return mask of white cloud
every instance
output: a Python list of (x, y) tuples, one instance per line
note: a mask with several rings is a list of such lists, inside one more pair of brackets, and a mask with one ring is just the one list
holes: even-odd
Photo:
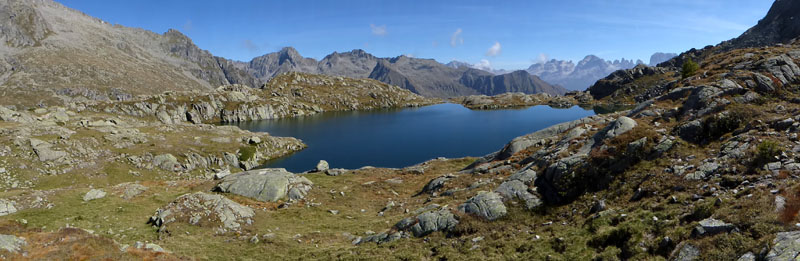
[(248, 39), (247, 39), (243, 41), (242, 40), (241, 46), (245, 49), (252, 53), (258, 52), (260, 49), (261, 48), (252, 41)]
[(461, 35), (463, 31), (461, 28), (458, 28), (451, 36), (450, 46), (454, 47), (458, 45), (463, 45), (464, 41), (463, 37)]
[(538, 63), (545, 63), (549, 60), (549, 56), (548, 55), (544, 53), (540, 53), (536, 59), (535, 62)]
[(189, 31), (193, 29), (193, 24), (191, 20), (187, 20), (185, 24), (183, 26), (183, 30), (185, 31)]
[(481, 59), (479, 63), (473, 64), (473, 66), (471, 67), (478, 69), (487, 71), (491, 71), (492, 69), (491, 65), (489, 61), (485, 59)]
[(382, 36), (386, 35), (387, 33), (386, 25), (383, 25), (377, 26), (373, 24), (370, 24), (370, 27), (373, 35)]
[(485, 55), (488, 56), (496, 56), (500, 54), (501, 52), (501, 45), (499, 42), (495, 42), (495, 44), (490, 47), (487, 51)]

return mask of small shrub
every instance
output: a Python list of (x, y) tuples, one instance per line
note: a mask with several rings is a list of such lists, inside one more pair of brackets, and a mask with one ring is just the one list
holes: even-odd
[(753, 111), (749, 109), (741, 107), (733, 107), (728, 109), (728, 111), (706, 118), (703, 122), (703, 131), (702, 136), (703, 140), (710, 142), (736, 130), (746, 125), (755, 116)]
[(771, 140), (767, 140), (757, 145), (755, 154), (753, 158), (752, 166), (758, 168), (770, 162), (775, 161), (775, 157), (781, 154), (782, 150), (779, 143)]
[(698, 221), (712, 216), (714, 212), (714, 209), (713, 204), (699, 204), (701, 205), (696, 205), (692, 212), (689, 216), (686, 217), (686, 221), (689, 222), (694, 221)]
[[(607, 232), (595, 236), (587, 242), (589, 246), (604, 250), (610, 250), (608, 254), (614, 253), (619, 259), (627, 260), (641, 253), (641, 249), (637, 245), (643, 242), (643, 235), (647, 232), (645, 227), (640, 224), (628, 223), (624, 223)], [(608, 247), (613, 247), (617, 250), (612, 249)]]
[(699, 69), (699, 65), (690, 58), (689, 58), (683, 63), (682, 67), (682, 71), (681, 72), (682, 78), (687, 78), (696, 74), (697, 70)]
[(257, 150), (256, 147), (252, 146), (244, 146), (240, 148), (239, 153), (239, 161), (248, 161), (252, 159), (254, 157)]

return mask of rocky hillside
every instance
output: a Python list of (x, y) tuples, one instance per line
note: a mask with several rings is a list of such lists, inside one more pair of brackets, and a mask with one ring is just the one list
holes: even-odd
[(722, 43), (721, 47), (726, 50), (739, 48), (768, 46), (780, 43), (788, 43), (796, 38), (800, 33), (800, 21), (794, 18), (800, 11), (800, 2), (789, 0), (776, 0), (764, 18), (759, 21), (757, 25), (751, 28), (738, 37)]
[(274, 78), (257, 90), (243, 85), (230, 85), (222, 86), (212, 91), (168, 92), (157, 95), (143, 95), (120, 102), (101, 102), (87, 101), (83, 103), (71, 103), (70, 107), (81, 108), (87, 107), (91, 110), (156, 119), (167, 124), (182, 122), (203, 123), (238, 122), (301, 116), (330, 111), (366, 110), (384, 108), (415, 107), (433, 104), (441, 101), (422, 97), (404, 89), (368, 79), (355, 79), (290, 72)]
[[(255, 164), (301, 149), (304, 145), (297, 139), (274, 137), (201, 122), (252, 119), (253, 115), (282, 117), (318, 111), (424, 104), (428, 100), (408, 91), (370, 80), (288, 73), (275, 77), (260, 89), (231, 84), (211, 91), (171, 92), (114, 102), (74, 101), (68, 106), (21, 110), (0, 108), (0, 259), (227, 259), (233, 252), (240, 259), (352, 259), (451, 260), (474, 259), (597, 260), (793, 260), (800, 256), (800, 67), (800, 43), (726, 50), (723, 45), (690, 51), (657, 67), (640, 66), (616, 72), (595, 84), (587, 93), (571, 93), (570, 99), (619, 104), (635, 104), (635, 108), (562, 123), (514, 139), (494, 153), (478, 158), (436, 159), (400, 169), (373, 168), (339, 169), (321, 160), (310, 173), (290, 173), (283, 169), (251, 169)], [(465, 97), (463, 103), (483, 104), (543, 102), (546, 95), (507, 94)], [(668, 65), (691, 58), (698, 63), (696, 70), (684, 70)]]
[(0, 4), (0, 31), (4, 40), (0, 47), (0, 100), (3, 104), (29, 106), (39, 104), (64, 104), (64, 99), (79, 96), (97, 100), (123, 100), (137, 94), (151, 94), (168, 90), (209, 90), (221, 85), (232, 84), (243, 84), (256, 87), (258, 82), (252, 76), (237, 68), (233, 62), (212, 55), (194, 45), (189, 38), (177, 31), (171, 30), (161, 35), (144, 30), (113, 25), (68, 8), (49, 0), (2, 0)]
[(526, 107), (540, 105), (547, 105), (558, 108), (567, 108), (578, 105), (592, 106), (596, 104), (591, 95), (585, 92), (570, 92), (562, 96), (555, 96), (547, 94), (506, 93), (493, 96), (477, 95), (458, 97), (450, 99), (452, 102), (460, 104), (469, 109), (484, 110), (504, 109)]
[[(708, 57), (695, 75), (675, 81), (675, 71), (647, 67), (620, 77), (634, 79), (597, 100), (608, 101), (632, 99), (642, 92), (653, 95), (632, 110), (596, 116), (556, 125), (515, 139), (495, 153), (476, 159), (438, 159), (401, 169), (364, 168), (344, 171), (321, 161), (312, 173), (290, 173), (280, 169), (241, 171), (252, 147), (265, 158), (287, 145), (302, 145), (287, 140), (245, 133), (215, 133), (229, 128), (179, 122), (167, 124), (145, 117), (119, 116), (89, 109), (73, 112), (56, 108), (31, 113), (6, 110), (0, 116), (9, 131), (1, 159), (8, 191), (0, 193), (5, 221), (0, 226), (7, 247), (0, 251), (7, 257), (23, 255), (47, 258), (75, 257), (85, 251), (130, 257), (155, 256), (174, 258), (220, 259), (232, 251), (241, 257), (320, 259), (348, 258), (461, 259), (477, 256), (489, 259), (580, 260), (736, 260), (788, 260), (800, 254), (796, 224), (800, 221), (800, 162), (796, 141), (800, 123), (798, 51), (800, 46), (788, 45), (737, 50)], [(325, 81), (338, 81), (335, 77), (314, 78), (304, 74), (280, 75), (264, 88), (279, 98), (315, 99), (314, 88), (329, 88)], [(239, 168), (223, 159), (209, 160), (208, 156), (225, 150), (238, 151)], [(52, 243), (64, 235), (92, 240), (93, 244)], [(658, 84), (645, 85), (637, 80), (649, 77), (673, 83), (662, 93)], [(126, 128), (148, 133), (142, 142)], [(114, 145), (125, 148), (125, 156), (114, 157)], [(290, 87), (311, 82), (317, 82), (308, 88)], [(109, 150), (109, 155), (80, 153)], [(240, 96), (230, 89), (226, 95), (214, 97)], [(522, 95), (506, 95), (511, 99), (527, 99)], [(195, 133), (195, 128), (208, 128), (209, 132)], [(41, 128), (57, 128), (51, 132), (37, 132)], [(229, 143), (209, 143), (227, 137)], [(200, 158), (213, 163), (207, 169)], [(227, 165), (231, 171), (213, 170)], [(187, 149), (201, 156), (179, 152)], [(67, 138), (56, 133), (74, 133)], [(89, 167), (72, 169), (82, 163)]]
[[(164, 91), (210, 90), (221, 85), (239, 84), (252, 87), (258, 87), (272, 78), (287, 72), (300, 72), (357, 78), (372, 78), (405, 88), (429, 97), (448, 97), (472, 94), (492, 94), (496, 87), (488, 85), (465, 85), (459, 80), (463, 77), (480, 76), (487, 73), (450, 68), (432, 60), (402, 57), (392, 58), (377, 58), (361, 50), (328, 55), (321, 61), (303, 57), (292, 48), (258, 57), (247, 63), (228, 60), (214, 55), (196, 46), (187, 36), (172, 28), (163, 35), (140, 29), (110, 24), (49, 0), (1, 0), (0, 5), (0, 30), (3, 43), (0, 47), (0, 103), (30, 107), (37, 105), (65, 105), (77, 96), (100, 101), (124, 100), (136, 95), (155, 94)], [(566, 92), (529, 75), (530, 80), (503, 89), (531, 93), (546, 92), (556, 95)], [(378, 61), (383, 61), (382, 66), (378, 66)]]

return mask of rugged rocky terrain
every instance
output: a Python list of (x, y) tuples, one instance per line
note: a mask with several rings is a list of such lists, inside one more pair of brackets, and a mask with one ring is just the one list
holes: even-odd
[[(138, 95), (152, 95), (167, 91), (210, 91), (218, 86), (237, 84), (257, 88), (272, 78), (287, 72), (302, 72), (356, 78), (372, 78), (431, 97), (451, 97), (460, 95), (481, 94), (495, 95), (504, 92), (548, 93), (558, 95), (566, 92), (559, 87), (550, 85), (531, 75), (512, 75), (495, 79), (489, 72), (453, 69), (430, 59), (419, 59), (402, 56), (394, 58), (377, 58), (361, 50), (332, 54), (319, 61), (301, 57), (293, 48), (286, 48), (278, 52), (258, 57), (247, 63), (217, 57), (195, 45), (190, 38), (173, 28), (162, 34), (140, 29), (110, 24), (49, 0), (2, 0), (0, 4), (0, 31), (4, 40), (0, 47), (0, 103), (28, 108), (56, 105), (65, 107), (75, 98), (102, 101), (123, 101)], [(462, 82), (465, 77), (471, 79), (479, 77), (482, 81)]]
[(0, 0), (0, 10), (3, 14), (0, 25), (4, 41), (0, 46), (0, 100), (1, 104), (31, 107), (38, 105), (64, 105), (72, 97), (85, 97), (96, 100), (124, 100), (134, 95), (159, 93), (163, 91), (209, 90), (221, 85), (242, 84), (257, 87), (257, 81), (247, 73), (236, 68), (231, 61), (215, 56), (195, 46), (189, 38), (177, 31), (171, 30), (163, 34), (158, 34), (145, 30), (114, 25), (89, 16), (49, 0)]
[[(744, 258), (784, 260), (800, 253), (796, 243), (800, 192), (797, 135), (800, 106), (797, 102), (796, 45), (735, 50), (706, 58), (695, 75), (678, 81), (631, 110), (595, 116), (553, 126), (515, 139), (497, 152), (478, 159), (438, 159), (402, 169), (363, 168), (356, 170), (330, 169), (326, 163), (319, 164), (316, 172), (296, 174), (277, 169), (242, 171), (244, 166), (227, 163), (224, 150), (244, 161), (246, 148), (254, 146), (264, 156), (286, 150), (288, 144), (303, 146), (298, 141), (253, 134), (228, 128), (179, 121), (166, 124), (154, 117), (121, 115), (88, 109), (60, 114), (58, 109), (26, 112), (3, 110), (4, 126), (9, 126), (3, 163), (7, 191), (2, 193), (5, 222), (2, 226), (4, 255), (22, 257), (98, 256), (217, 259), (234, 252), (243, 257), (306, 259), (357, 258), (458, 259), (476, 255), (491, 259), (547, 259), (556, 260), (617, 259), (726, 260)], [(621, 81), (610, 94), (593, 96), (601, 102), (629, 101), (640, 89), (657, 88), (659, 84), (630, 88), (648, 74), (631, 72), (632, 81)], [(235, 133), (227, 148), (215, 144), (214, 132), (226, 130)], [(127, 130), (149, 131), (147, 126), (160, 126), (142, 142)], [(52, 132), (59, 127), (76, 132), (66, 138)], [(201, 162), (206, 154), (220, 159), (206, 167)], [(96, 243), (84, 244), (59, 238), (79, 238)], [(674, 69), (652, 74), (674, 77)], [(77, 163), (105, 165), (80, 167)], [(773, 80), (758, 82), (759, 75)], [(195, 152), (181, 153), (180, 147)]]
[[(297, 116), (324, 111), (422, 105), (437, 102), (373, 80), (290, 73), (274, 77), (259, 89), (233, 84), (210, 90), (132, 96), (124, 101), (69, 100), (68, 106), (25, 109), (0, 105), (0, 259), (230, 259), (232, 254), (241, 259), (407, 259), (660, 260), (792, 260), (800, 256), (800, 139), (800, 44), (792, 41), (773, 45), (728, 50), (725, 44), (687, 52), (656, 67), (641, 66), (615, 72), (585, 91), (570, 94), (569, 102), (636, 104), (635, 108), (559, 124), (516, 138), (494, 153), (478, 158), (436, 159), (399, 169), (365, 167), (353, 170), (339, 169), (322, 161), (309, 173), (292, 173), (282, 169), (252, 169), (262, 162), (303, 148), (303, 142), (208, 123)], [(465, 105), (483, 109), (558, 101), (562, 98), (514, 93), (497, 96), (473, 96), (458, 99)], [(671, 65), (688, 63), (689, 57), (699, 65), (685, 69)], [(36, 40), (21, 40), (14, 44), (36, 44)]]
[(568, 108), (577, 105), (596, 105), (593, 97), (586, 92), (575, 92), (567, 92), (565, 96), (555, 96), (547, 94), (506, 93), (494, 96), (478, 95), (458, 97), (450, 99), (452, 102), (460, 104), (470, 109), (488, 110), (495, 109), (501, 109), (525, 107), (540, 105), (547, 105), (558, 108)]
[[(139, 214), (150, 213), (149, 223), (160, 232), (156, 238), (163, 238), (168, 226), (178, 221), (203, 226), (221, 224), (214, 233), (225, 234), (253, 224), (255, 215), (252, 205), (243, 205), (212, 192), (211, 186), (216, 178), (223, 182), (216, 190), (268, 201), (288, 200), (286, 206), (305, 197), (314, 185), (309, 179), (287, 172), (265, 175), (257, 171), (248, 176), (242, 171), (253, 169), (267, 160), (280, 157), (305, 148), (300, 140), (244, 131), (232, 126), (209, 125), (219, 123), (302, 116), (328, 111), (360, 110), (429, 105), (440, 101), (425, 98), (403, 89), (367, 79), (354, 79), (297, 73), (288, 73), (274, 78), (258, 89), (242, 85), (226, 85), (213, 90), (184, 92), (171, 91), (158, 95), (140, 95), (121, 101), (98, 101), (90, 99), (71, 99), (68, 107), (49, 107), (32, 110), (16, 110), (12, 107), (0, 106), (0, 169), (0, 216), (5, 220), (0, 226), (0, 256), (40, 259), (88, 256), (118, 258), (172, 257), (157, 244), (141, 242), (153, 241), (147, 234), (150, 226), (137, 219)], [(198, 193), (182, 195), (190, 190)]]
[(727, 50), (738, 48), (768, 46), (781, 43), (787, 43), (795, 39), (800, 33), (800, 22), (794, 18), (800, 11), (800, 2), (789, 0), (776, 0), (764, 18), (759, 21), (757, 25), (748, 30), (740, 36), (729, 41), (723, 42), (721, 45), (722, 49)]
[[(440, 102), (436, 99), (425, 98), (406, 90), (369, 79), (355, 79), (290, 72), (274, 78), (260, 88), (256, 89), (241, 85), (229, 85), (220, 87), (213, 91), (169, 92), (158, 95), (144, 95), (121, 102), (88, 102), (89, 109), (111, 113), (155, 118), (164, 123), (188, 122), (197, 123), (238, 122), (310, 115), (327, 111), (342, 111), (424, 106)], [(85, 107), (83, 103), (76, 103), (74, 107)]]

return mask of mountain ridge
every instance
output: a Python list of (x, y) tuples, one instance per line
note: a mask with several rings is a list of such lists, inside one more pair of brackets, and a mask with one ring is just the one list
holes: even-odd
[[(16, 106), (29, 107), (46, 104), (62, 104), (87, 100), (116, 100), (168, 91), (207, 90), (223, 85), (240, 84), (258, 88), (276, 75), (292, 71), (359, 78), (370, 78), (379, 60), (385, 60), (392, 71), (402, 72), (407, 79), (400, 84), (420, 94), (432, 97), (449, 97), (478, 94), (478, 89), (487, 89), (487, 86), (465, 86), (458, 81), (467, 70), (453, 69), (429, 60), (405, 57), (378, 58), (362, 50), (331, 54), (319, 61), (303, 57), (293, 48), (285, 48), (280, 51), (257, 57), (248, 62), (235, 61), (217, 56), (197, 46), (189, 37), (173, 28), (161, 34), (143, 29), (111, 24), (50, 0), (2, 0), (0, 4), (0, 30), (4, 42), (0, 47), (0, 103)], [(539, 90), (551, 90), (555, 96), (567, 91), (551, 86), (530, 86), (530, 88), (513, 88), (524, 92), (533, 93)], [(387, 80), (397, 78), (374, 75), (373, 77)], [(548, 84), (542, 81), (530, 79), (538, 85)]]
[[(355, 78), (369, 78), (400, 86), (426, 96), (437, 97), (450, 97), (479, 94), (491, 95), (495, 92), (482, 93), (482, 91), (494, 90), (496, 86), (489, 81), (461, 81), (462, 78), (482, 77), (493, 73), (481, 70), (477, 70), (465, 64), (443, 64), (432, 59), (414, 58), (403, 55), (389, 58), (379, 58), (360, 49), (356, 49), (346, 52), (333, 52), (318, 61), (312, 58), (306, 58), (302, 56), (292, 47), (285, 47), (278, 51), (257, 57), (248, 63), (241, 63), (249, 65), (247, 70), (255, 74), (258, 79), (264, 81), (281, 73), (289, 71), (340, 76)], [(561, 95), (568, 91), (557, 86), (553, 86), (534, 75), (528, 75), (528, 81), (514, 81), (513, 84), (525, 84), (521, 86), (505, 86), (526, 93), (536, 93), (540, 91), (545, 91), (553, 95)], [(279, 58), (288, 55), (289, 59)], [(301, 59), (301, 63), (295, 62)], [(391, 75), (381, 75), (386, 73)]]
[(576, 64), (572, 61), (560, 60), (552, 59), (544, 62), (540, 62), (532, 65), (525, 70), (530, 73), (537, 76), (550, 83), (562, 86), (569, 90), (585, 90), (597, 81), (619, 69), (629, 69), (634, 67), (639, 64), (645, 63), (640, 60), (629, 60), (625, 59), (615, 60), (606, 60), (594, 55), (588, 55)]

